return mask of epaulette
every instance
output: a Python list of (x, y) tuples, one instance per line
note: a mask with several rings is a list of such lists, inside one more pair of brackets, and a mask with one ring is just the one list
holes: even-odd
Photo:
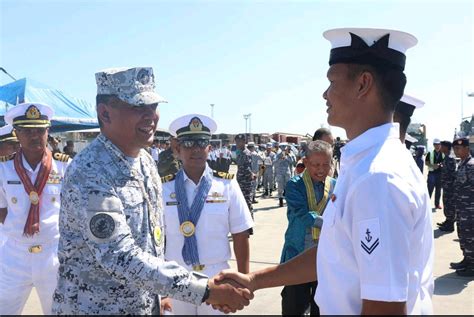
[(69, 155), (62, 153), (57, 152), (57, 153), (54, 154), (53, 157), (55, 160), (63, 162), (68, 162), (68, 161), (70, 157)]
[(12, 154), (4, 156), (0, 156), (0, 162), (6, 162), (10, 160), (14, 159), (15, 155), (15, 153)]
[(171, 181), (175, 179), (176, 178), (176, 174), (171, 174), (161, 177), (161, 181), (162, 183), (166, 183)]
[(234, 178), (234, 174), (218, 171), (213, 171), (213, 176), (220, 178), (227, 179), (232, 179)]

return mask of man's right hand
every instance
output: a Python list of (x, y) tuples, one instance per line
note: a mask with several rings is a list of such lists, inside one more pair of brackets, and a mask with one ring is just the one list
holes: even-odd
[(215, 308), (227, 313), (232, 312), (234, 313), (238, 310), (242, 310), (244, 307), (249, 305), (250, 301), (254, 296), (252, 291), (246, 288), (240, 284), (235, 282), (231, 280), (227, 280), (223, 278), (218, 281), (216, 278), (211, 278), (208, 283), (210, 292), (209, 293), (209, 297), (206, 301), (206, 303), (211, 305)]

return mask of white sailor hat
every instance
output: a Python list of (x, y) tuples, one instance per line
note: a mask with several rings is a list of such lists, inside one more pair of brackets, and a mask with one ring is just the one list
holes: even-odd
[(255, 147), (255, 143), (253, 142), (248, 142), (247, 146), (250, 147)]
[(8, 142), (6, 141), (14, 142), (18, 142), (18, 140), (14, 131), (13, 130), (13, 126), (9, 125), (6, 125), (0, 128), (0, 142)]
[(267, 144), (266, 142), (266, 148), (272, 148), (273, 147), (272, 143), (268, 142)]
[(414, 143), (418, 141), (416, 138), (407, 133), (405, 135), (405, 141), (407, 141), (411, 143)]
[(190, 114), (183, 116), (176, 119), (169, 125), (169, 131), (172, 135), (177, 137), (179, 139), (210, 139), (212, 134), (216, 131), (217, 125), (215, 121), (211, 118), (207, 116), (199, 114)]
[(412, 116), (415, 109), (418, 109), (424, 106), (425, 102), (414, 97), (404, 94), (399, 102), (396, 107), (395, 111), (410, 117)]
[(375, 67), (388, 67), (398, 69), (403, 71), (405, 67), (405, 63), (406, 59), (405, 52), (410, 48), (417, 44), (417, 39), (411, 34), (395, 30), (364, 28), (339, 28), (326, 31), (322, 35), (331, 42), (332, 47), (329, 60), (329, 66), (338, 63), (361, 64), (371, 65)]
[(97, 86), (97, 95), (114, 95), (126, 103), (136, 106), (140, 106), (153, 104), (167, 102), (165, 99), (155, 92), (155, 79), (152, 67), (137, 67), (131, 68), (126, 67), (122, 68), (111, 68), (100, 71), (95, 74)]
[(26, 128), (46, 128), (51, 126), (51, 120), (54, 114), (54, 110), (49, 106), (45, 104), (37, 103), (22, 103), (11, 108), (6, 112), (5, 117), (5, 122), (15, 128), (17, 127)]
[(441, 142), (439, 138), (434, 138), (433, 140), (433, 144), (440, 144)]

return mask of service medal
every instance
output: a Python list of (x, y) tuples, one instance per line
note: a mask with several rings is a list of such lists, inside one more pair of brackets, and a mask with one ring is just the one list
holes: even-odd
[(193, 223), (189, 221), (184, 221), (180, 226), (180, 230), (185, 237), (191, 237), (195, 232), (195, 227)]
[(154, 228), (153, 237), (154, 235), (154, 240), (156, 245), (160, 245), (161, 241), (162, 233), (161, 229), (158, 226)]
[(39, 202), (39, 196), (37, 192), (33, 191), (31, 191), (29, 195), (29, 199), (30, 201), (33, 205), (37, 205)]

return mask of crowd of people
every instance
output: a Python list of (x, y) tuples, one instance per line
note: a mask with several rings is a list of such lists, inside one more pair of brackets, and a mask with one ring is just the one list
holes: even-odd
[[(451, 232), (456, 221), (464, 260), (451, 265), (460, 276), (474, 276), (474, 166), (466, 137), (442, 143), (435, 139), (435, 150), (427, 155), (428, 185), (411, 153), (405, 147), (406, 128), (414, 111), (420, 104), (415, 98), (405, 98), (405, 52), (417, 43), (413, 35), (398, 31), (377, 29), (334, 29), (323, 34), (332, 44), (327, 75), (330, 85), (323, 94), (328, 110), (328, 124), (344, 128), (350, 141), (346, 144), (334, 138), (328, 129), (317, 129), (311, 142), (302, 145), (296, 154), (288, 144), (266, 144), (264, 150), (247, 140), (245, 133), (235, 136), (237, 175), (228, 172), (230, 152), (225, 148), (211, 150), (211, 137), (218, 123), (205, 115), (191, 114), (176, 118), (169, 127), (172, 138), (162, 146), (154, 137), (158, 121), (158, 105), (166, 100), (155, 91), (153, 68), (145, 67), (107, 69), (96, 73), (96, 106), (101, 134), (76, 156), (72, 142), (60, 153), (57, 138), (47, 138), (54, 110), (51, 106), (37, 102), (23, 103), (9, 109), (5, 116), (6, 126), (0, 130), (0, 212), (1, 233), (0, 260), (0, 315), (20, 314), (32, 288), (36, 287), (44, 314), (156, 314), (170, 312), (186, 315), (234, 313), (250, 304), (257, 289), (282, 286), (282, 315), (303, 315), (309, 307), (311, 314), (432, 314), (434, 241), (431, 219), (431, 194), (435, 190), (435, 208), (439, 207), (442, 193), (446, 218), (439, 228)], [(280, 208), (286, 198), (288, 223), (280, 264), (250, 273), (250, 237), (254, 225), (252, 209), (259, 188), (263, 197), (270, 197), (276, 189)], [(228, 270), (231, 254), (230, 235), (238, 270)], [(450, 148), (461, 161), (455, 162)]]

